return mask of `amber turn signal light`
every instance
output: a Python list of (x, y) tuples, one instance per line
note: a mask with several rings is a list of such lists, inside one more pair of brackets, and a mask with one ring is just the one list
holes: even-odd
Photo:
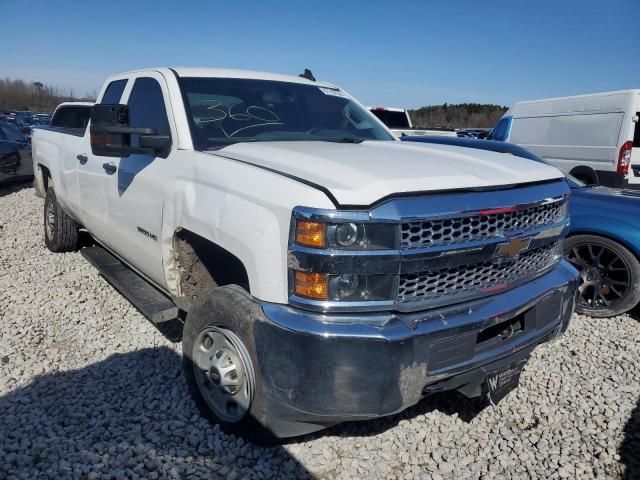
[(325, 225), (322, 223), (304, 220), (297, 220), (296, 225), (295, 240), (297, 244), (317, 248), (323, 248), (325, 245)]
[(311, 273), (296, 271), (295, 274), (295, 283), (294, 290), (296, 295), (316, 300), (327, 300), (328, 296), (328, 278), (326, 274), (318, 273)]

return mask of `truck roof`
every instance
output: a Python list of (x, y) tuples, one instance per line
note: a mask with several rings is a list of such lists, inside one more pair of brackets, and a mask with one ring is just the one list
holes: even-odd
[(113, 76), (124, 76), (130, 74), (148, 71), (158, 71), (169, 74), (173, 71), (180, 77), (201, 77), (224, 78), (240, 78), (266, 80), (278, 81), (336, 88), (333, 84), (321, 81), (312, 81), (299, 76), (257, 71), (239, 69), (217, 68), (185, 67), (161, 67), (157, 68), (152, 68), (140, 69), (115, 75)]

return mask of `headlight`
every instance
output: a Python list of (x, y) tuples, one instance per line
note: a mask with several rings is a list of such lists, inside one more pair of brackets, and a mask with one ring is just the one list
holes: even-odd
[(323, 211), (308, 209), (296, 209), (293, 213), (288, 258), (290, 289), (290, 301), (297, 306), (319, 310), (360, 309), (374, 308), (378, 309), (393, 308), (395, 300), (396, 281), (400, 263), (399, 252), (399, 224), (370, 221), (368, 213), (361, 211), (347, 212)]
[(353, 223), (344, 223), (335, 226), (333, 233), (334, 238), (334, 242), (340, 246), (346, 248), (351, 247), (355, 244), (358, 239), (359, 234), (362, 234), (364, 229), (358, 229), (357, 225)]
[(386, 301), (390, 300), (393, 293), (394, 283), (394, 275), (383, 275), (327, 274), (295, 271), (293, 275), (293, 293), (297, 296), (317, 301), (344, 302), (359, 302)]
[(295, 242), (300, 245), (316, 248), (324, 248), (326, 241), (326, 228), (323, 223), (303, 220), (297, 220), (295, 230)]
[(329, 223), (300, 219), (296, 219), (294, 240), (296, 244), (307, 247), (316, 248), (327, 248), (361, 250), (374, 250), (395, 249), (397, 244), (396, 235), (396, 225), (388, 224), (362, 223), (351, 222)]

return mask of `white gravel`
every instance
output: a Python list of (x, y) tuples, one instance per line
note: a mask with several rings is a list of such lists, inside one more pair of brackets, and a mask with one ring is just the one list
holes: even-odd
[(616, 478), (640, 476), (640, 321), (628, 314), (608, 321), (576, 316), (568, 333), (557, 342), (538, 348), (523, 374), (520, 387), (494, 409), (453, 395), (436, 396), (397, 416), (377, 421), (342, 425), (282, 447), (258, 448), (226, 435), (199, 417), (182, 378), (179, 344), (172, 344), (106, 283), (79, 254), (51, 254), (44, 247), (41, 223), (42, 202), (29, 187), (0, 189), (0, 478), (298, 478), (307, 476), (344, 479), (411, 478)]

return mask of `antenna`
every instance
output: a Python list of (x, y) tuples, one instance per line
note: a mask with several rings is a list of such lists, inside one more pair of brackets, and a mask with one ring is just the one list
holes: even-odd
[(316, 80), (311, 71), (307, 68), (305, 68), (304, 73), (303, 73), (298, 76), (315, 82)]

